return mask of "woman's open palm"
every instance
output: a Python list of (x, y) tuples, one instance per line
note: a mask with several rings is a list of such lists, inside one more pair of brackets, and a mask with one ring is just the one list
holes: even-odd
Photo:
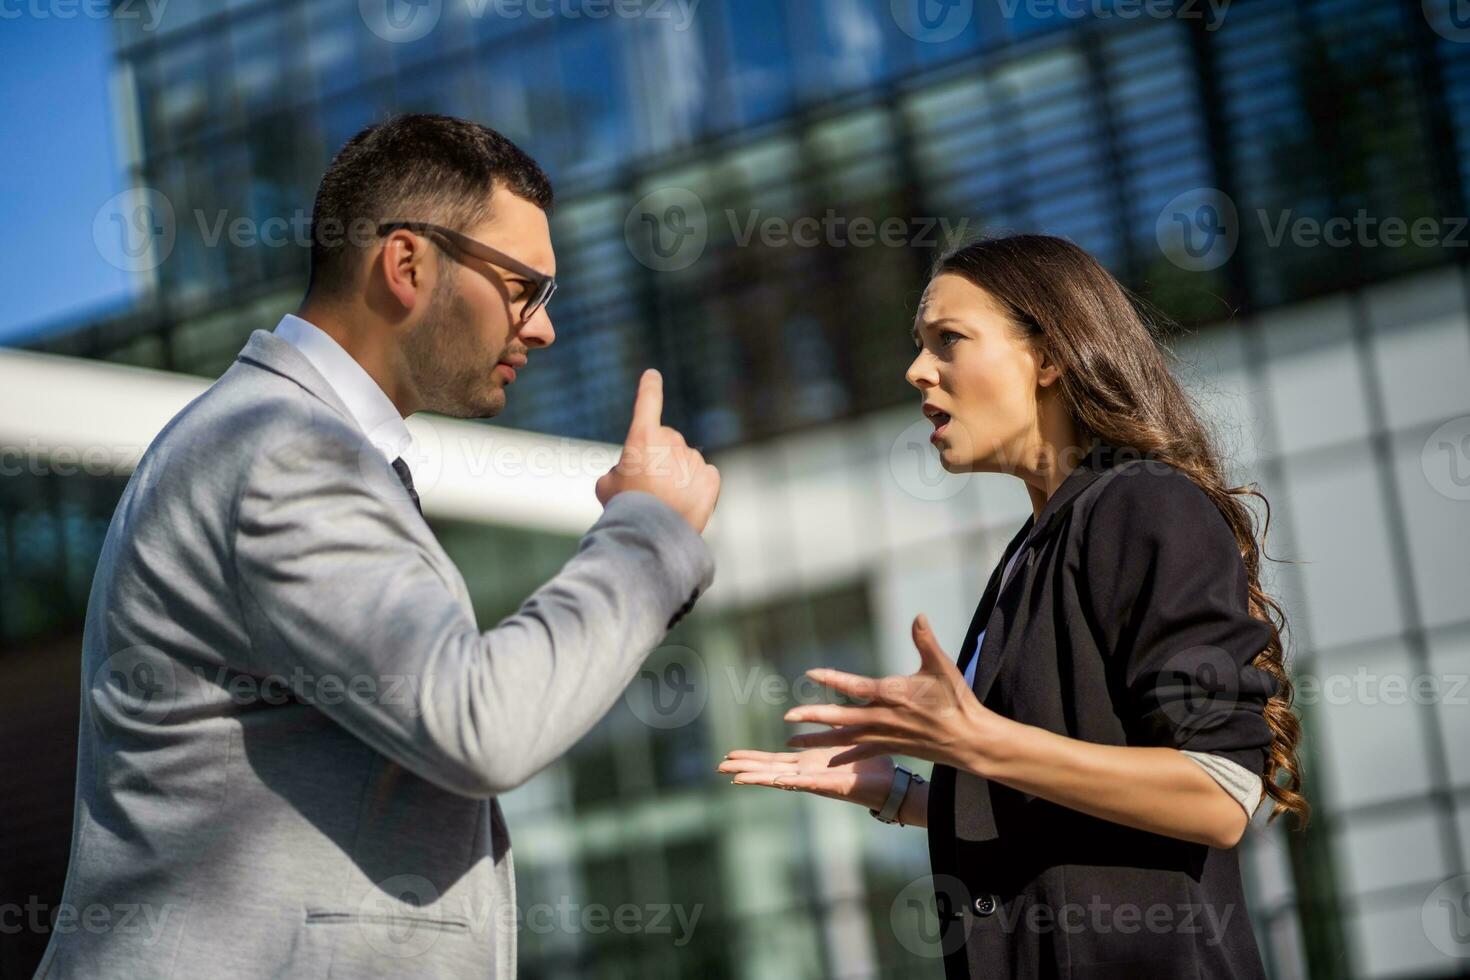
[(871, 809), (880, 808), (886, 800), (893, 782), (894, 764), (889, 756), (874, 756), (835, 766), (829, 766), (830, 759), (854, 746), (837, 746), (810, 749), (802, 751), (772, 752), (742, 749), (733, 750), (719, 763), (718, 772), (734, 774), (732, 782), (738, 785), (755, 785), (797, 790), (858, 804)]

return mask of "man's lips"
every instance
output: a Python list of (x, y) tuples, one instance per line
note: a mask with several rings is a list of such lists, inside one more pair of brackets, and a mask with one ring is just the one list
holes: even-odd
[(517, 375), (517, 369), (523, 367), (526, 363), (525, 357), (517, 357), (497, 362), (497, 367), (503, 370), (509, 382), (515, 382)]

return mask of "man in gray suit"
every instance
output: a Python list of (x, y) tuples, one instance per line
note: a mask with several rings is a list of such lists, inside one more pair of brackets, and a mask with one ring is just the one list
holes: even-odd
[(404, 417), (424, 409), (464, 418), (496, 415), (519, 368), (555, 338), (546, 309), (555, 266), (546, 217), (551, 187), (536, 163), (495, 131), (441, 116), (404, 116), (363, 131), (342, 149), (322, 179), (314, 209), (311, 284), (298, 314), (251, 336), (232, 367), (166, 425), (139, 464), (119, 502), (96, 569), (85, 628), (77, 806), (63, 908), (38, 975), (49, 978), (394, 977), (514, 977), (517, 920), (509, 840), (497, 798), (558, 759), (612, 706), (648, 654), (712, 581), (713, 562), (701, 534), (718, 497), (719, 473), (661, 421), (661, 376), (644, 372), (621, 461), (596, 484), (604, 511), (563, 569), (492, 630), (478, 628), (465, 583), (423, 519), (404, 452)]

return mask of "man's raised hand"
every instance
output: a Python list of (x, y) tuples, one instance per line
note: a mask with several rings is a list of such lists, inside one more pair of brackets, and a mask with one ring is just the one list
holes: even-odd
[(706, 462), (700, 452), (689, 447), (680, 432), (662, 424), (663, 388), (661, 373), (649, 368), (641, 377), (630, 426), (619, 462), (596, 482), (598, 500), (605, 505), (617, 493), (634, 490), (651, 493), (680, 513), (696, 531), (702, 533), (716, 504), (720, 487), (720, 475), (716, 467)]

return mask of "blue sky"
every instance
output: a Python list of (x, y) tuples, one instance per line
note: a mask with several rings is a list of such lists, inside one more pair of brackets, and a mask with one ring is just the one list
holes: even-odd
[(129, 303), (133, 288), (131, 276), (106, 263), (93, 239), (93, 220), (106, 201), (124, 187), (110, 111), (107, 79), (110, 66), (111, 27), (108, 21), (78, 14), (68, 18), (35, 16), (46, 4), (7, 5), (8, 16), (0, 23), (0, 145), (3, 149), (4, 180), (0, 182), (0, 228), (4, 228), (5, 258), (0, 263), (0, 294), (6, 300), (0, 312), (0, 345), (93, 312)]

